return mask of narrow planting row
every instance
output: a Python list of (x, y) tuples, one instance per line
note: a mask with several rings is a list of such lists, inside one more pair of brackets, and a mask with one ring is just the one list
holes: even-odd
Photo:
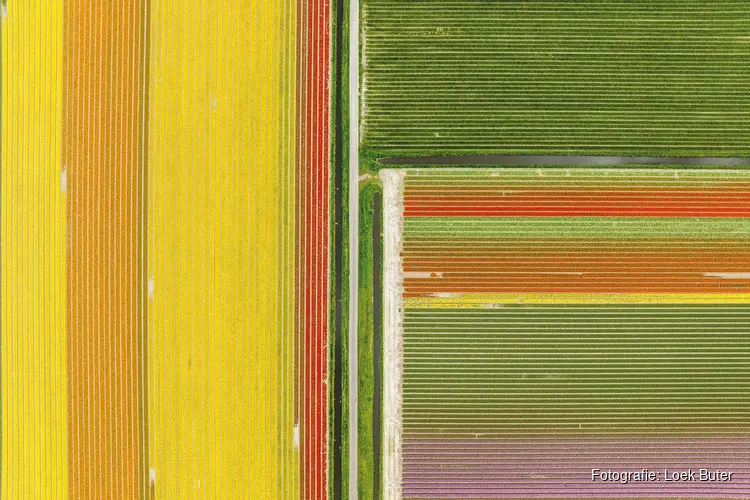
[(301, 387), (304, 398), (302, 407), (303, 417), (302, 433), (303, 443), (302, 465), (303, 499), (322, 500), (328, 496), (328, 334), (329, 318), (328, 303), (329, 243), (330, 73), (331, 44), (330, 35), (330, 19), (331, 6), (329, 0), (303, 0), (298, 11), (298, 80), (297, 113), (298, 118), (297, 173), (298, 260), (299, 264), (298, 275), (302, 303), (298, 310), (302, 328), (304, 352), (300, 369), (303, 379)]

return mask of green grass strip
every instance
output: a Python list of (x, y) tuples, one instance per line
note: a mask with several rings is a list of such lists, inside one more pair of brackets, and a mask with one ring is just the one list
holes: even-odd
[(750, 238), (750, 220), (742, 218), (636, 218), (614, 217), (474, 217), (470, 218), (452, 217), (405, 217), (405, 242), (417, 239), (459, 239), (463, 240), (476, 238), (495, 239), (547, 239), (696, 239), (743, 239)]

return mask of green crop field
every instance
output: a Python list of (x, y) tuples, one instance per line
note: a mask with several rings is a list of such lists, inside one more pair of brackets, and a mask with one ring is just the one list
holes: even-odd
[(750, 310), (747, 305), (716, 306), (696, 305), (509, 305), (496, 309), (406, 309), (405, 317), (404, 432), (408, 435), (472, 436), (480, 431), (484, 436), (559, 434), (667, 434), (719, 432), (731, 430), (747, 411), (747, 398), (741, 388), (747, 384), (746, 359), (750, 342), (746, 327)]
[(364, 153), (382, 156), (437, 154), (592, 154), (674, 156), (748, 156), (750, 146), (750, 1), (654, 0), (550, 1), (402, 0), (366, 0), (363, 13)]

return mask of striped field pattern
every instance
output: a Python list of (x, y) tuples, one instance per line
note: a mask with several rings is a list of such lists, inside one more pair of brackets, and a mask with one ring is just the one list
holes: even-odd
[(298, 306), (296, 331), (304, 338), (297, 338), (298, 346), (304, 346), (304, 358), (298, 360), (299, 380), (304, 381), (297, 393), (305, 395), (304, 401), (299, 404), (296, 421), (302, 421), (304, 490), (301, 498), (313, 500), (328, 498), (327, 472), (328, 462), (327, 442), (329, 407), (327, 376), (328, 371), (329, 259), (329, 219), (330, 105), (330, 17), (331, 7), (330, 0), (308, 0), (303, 2), (298, 15), (299, 22), (298, 51), (305, 56), (298, 59), (299, 84), (296, 104), (298, 108), (297, 168), (295, 213), (297, 246), (296, 257)]
[(363, 2), (363, 147), (383, 155), (462, 154), (595, 154), (673, 156), (746, 156), (750, 151), (750, 81), (747, 64), (750, 59), (750, 3), (739, 0), (607, 0), (593, 1), (459, 0), (367, 0)]
[(67, 269), (68, 464), (70, 498), (135, 499), (145, 494), (145, 452), (144, 337), (146, 316), (144, 239), (145, 176), (142, 134), (145, 113), (143, 72), (144, 38), (143, 1), (131, 0), (108, 8), (102, 3), (72, 2), (63, 10), (62, 107), (62, 167), (67, 195), (68, 236)]
[[(61, 187), (63, 89), (60, 68), (62, 57), (62, 7), (60, 3), (23, 2), (17, 5), (14, 20), (2, 19), (2, 89), (0, 219), (0, 304), (0, 328), (2, 413), (0, 499), (67, 499), (69, 481), (67, 408), (68, 402), (66, 301), (66, 193)], [(41, 6), (45, 15), (38, 15)]]
[[(750, 329), (750, 217), (750, 172), (743, 170), (644, 169), (636, 166), (619, 169), (547, 168), (388, 171), (384, 174), (387, 221), (402, 233), (385, 237), (385, 289), (400, 289), (396, 296), (385, 294), (386, 357), (403, 365), (402, 378), (389, 385), (386, 371), (386, 414), (402, 423), (386, 433), (387, 498), (746, 498), (750, 489)], [(661, 481), (627, 483), (592, 480), (591, 469), (622, 470), (649, 468), (660, 473)], [(666, 481), (664, 470), (688, 470), (732, 471), (732, 481)]]
[(170, 0), (82, 1), (29, 0), (9, 3), (2, 24), (1, 317), (2, 414), (0, 496), (4, 500), (251, 499), (324, 499), (328, 497), (328, 429), (329, 227), (330, 1), (262, 0), (217, 3)]
[(295, 340), (294, 331), (294, 195), (295, 5), (291, 2), (259, 2), (255, 12), (246, 4), (221, 6), (163, 0), (152, 0), (150, 77), (149, 206), (149, 267), (153, 297), (149, 313), (149, 439), (151, 486), (165, 498), (219, 498), (294, 498), (299, 495), (300, 452), (294, 441)]

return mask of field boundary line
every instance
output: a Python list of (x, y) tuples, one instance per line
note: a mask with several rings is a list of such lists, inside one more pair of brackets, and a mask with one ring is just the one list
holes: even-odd
[(429, 165), (444, 166), (448, 165), (463, 166), (485, 166), (508, 165), (527, 166), (540, 165), (583, 166), (634, 165), (700, 165), (735, 166), (750, 165), (750, 157), (680, 157), (606, 156), (592, 155), (588, 156), (542, 155), (493, 155), (465, 155), (402, 157), (386, 157), (378, 159), (377, 163), (384, 166), (397, 165)]
[(403, 276), (401, 258), (401, 249), (404, 224), (404, 170), (385, 170), (380, 173), (380, 178), (383, 183), (383, 229), (384, 233), (383, 264), (383, 333), (384, 337), (383, 370), (383, 383), (384, 393), (383, 412), (384, 416), (383, 427), (383, 500), (402, 500), (402, 393), (403, 341)]

